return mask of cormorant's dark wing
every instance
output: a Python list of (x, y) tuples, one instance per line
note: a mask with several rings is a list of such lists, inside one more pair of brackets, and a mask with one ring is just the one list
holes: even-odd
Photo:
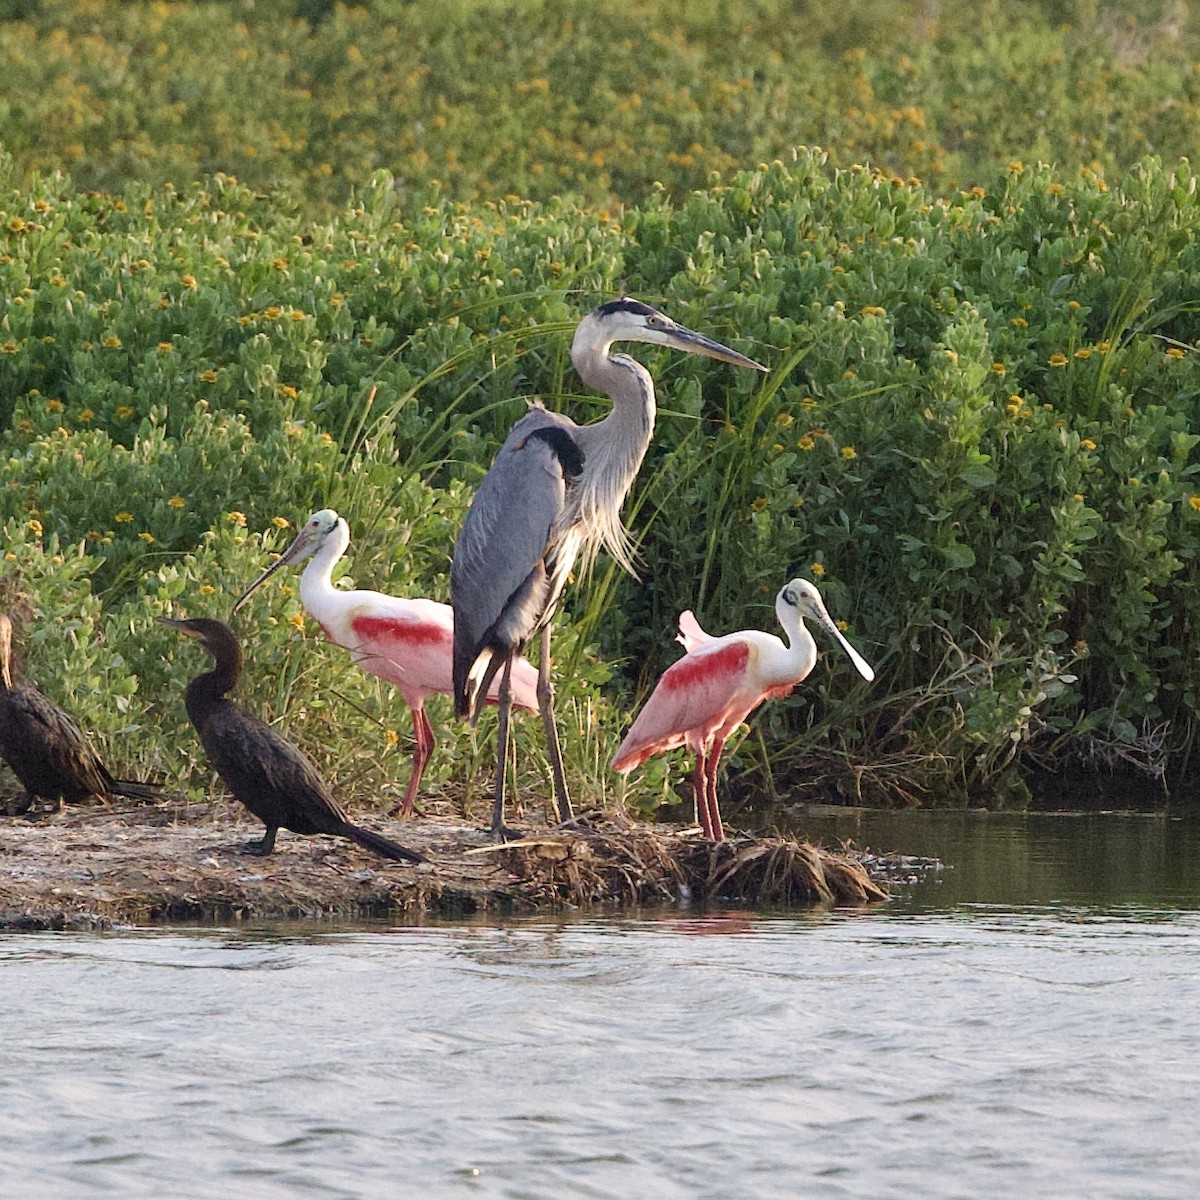
[(552, 598), (546, 560), (563, 514), (568, 480), (582, 471), (583, 461), (568, 421), (536, 408), (516, 423), (480, 485), (456, 543), (451, 574), (451, 600), (454, 611), (454, 656), (453, 671), (456, 711), (466, 717), (482, 700), (484, 673), (474, 669), (482, 655), (503, 658), (519, 650), (536, 629)]
[(199, 734), (213, 767), (237, 799), (269, 827), (282, 827), (301, 834), (342, 833), (347, 820), (311, 761), (294, 745), (260, 719), (227, 701), (214, 709), (205, 720)]
[(110, 789), (111, 777), (82, 732), (69, 715), (33, 687), (21, 686), (5, 693), (0, 721), (0, 749), (28, 792), (48, 798), (78, 800), (90, 795), (105, 795)]

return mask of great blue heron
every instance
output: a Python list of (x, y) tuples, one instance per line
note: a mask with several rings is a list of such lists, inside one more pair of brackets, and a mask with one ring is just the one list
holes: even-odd
[(493, 838), (503, 840), (511, 663), (529, 639), (540, 631), (538, 699), (545, 729), (560, 822), (570, 820), (572, 813), (552, 707), (553, 691), (550, 679), (550, 623), (562, 590), (578, 557), (586, 570), (602, 545), (623, 568), (634, 574), (631, 540), (619, 517), (621, 507), (651, 441), (656, 413), (654, 384), (648, 370), (628, 355), (611, 351), (615, 341), (636, 341), (662, 345), (764, 372), (768, 368), (682, 325), (642, 302), (624, 298), (601, 305), (580, 321), (570, 350), (573, 364), (585, 384), (607, 394), (614, 404), (610, 414), (586, 426), (536, 404), (514, 425), (478, 489), (455, 546), (451, 576), (451, 600), (454, 613), (454, 695), (457, 715), (475, 720), (492, 679), (500, 672), (498, 759), (492, 826)]
[(696, 752), (694, 783), (697, 813), (704, 836), (717, 842), (724, 838), (716, 787), (719, 762), (726, 739), (762, 701), (785, 696), (811, 672), (817, 660), (816, 643), (803, 623), (806, 616), (815, 620), (840, 643), (864, 679), (873, 680), (874, 672), (845, 638), (829, 616), (815, 585), (798, 578), (783, 586), (776, 599), (776, 615), (789, 640), (786, 648), (778, 637), (754, 629), (713, 637), (704, 632), (690, 610), (680, 615), (680, 639), (687, 653), (664, 672), (613, 758), (613, 769), (625, 775), (650, 757), (686, 744)]
[[(254, 590), (279, 568), (311, 558), (300, 579), (300, 599), (305, 609), (331, 641), (349, 650), (358, 666), (396, 686), (412, 711), (415, 742), (412, 773), (403, 800), (391, 811), (407, 817), (412, 811), (424, 769), (437, 741), (425, 711), (425, 699), (432, 694), (449, 694), (452, 690), (453, 613), (449, 605), (422, 598), (404, 598), (368, 590), (344, 590), (333, 587), (332, 569), (350, 546), (349, 524), (332, 509), (321, 509), (309, 517), (288, 549), (248, 587), (234, 607), (235, 613)], [(529, 711), (537, 710), (536, 669), (520, 656), (513, 667), (514, 704)], [(497, 700), (498, 680), (488, 692), (489, 703)]]

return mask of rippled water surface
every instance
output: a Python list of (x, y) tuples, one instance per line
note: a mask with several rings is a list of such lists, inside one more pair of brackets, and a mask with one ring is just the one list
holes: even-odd
[(851, 831), (861, 845), (939, 855), (946, 863), (884, 907), (813, 914), (701, 913), (393, 928), (133, 931), (106, 935), (10, 935), (0, 938), (0, 1176), (5, 1197), (757, 1197), (1194, 1197), (1200, 1170), (1195, 1107), (1200, 1090), (1200, 837), (1194, 827), (1157, 818), (920, 819), (903, 828), (869, 816)]

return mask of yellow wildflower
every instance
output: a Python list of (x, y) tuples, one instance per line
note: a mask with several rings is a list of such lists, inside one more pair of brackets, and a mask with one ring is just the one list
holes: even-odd
[(815, 441), (811, 434), (805, 434), (797, 441), (797, 449), (804, 451), (811, 451), (815, 445)]
[(1074, 352), (1074, 358), (1085, 360), (1091, 356), (1092, 350), (1088, 347), (1079, 347)]
[(289, 619), (291, 625), (298, 631), (303, 631), (305, 622), (304, 615), (298, 612), (293, 614)]
[(287, 519), (280, 516), (277, 516), (272, 519), (272, 524), (277, 528), (281, 529), (286, 529), (290, 527), (290, 523)]
[(280, 385), (277, 389), (279, 395), (285, 398), (292, 399), (298, 397), (298, 391), (293, 385)]
[(1200, 511), (1200, 495), (1196, 494), (1193, 494), (1189, 496), (1188, 502), (1190, 507), (1195, 511)]
[(172, 352), (174, 348), (172, 341), (160, 341), (157, 346), (157, 350), (159, 354), (166, 354)]
[(818, 562), (812, 562), (810, 565), (810, 572), (815, 579), (822, 579), (825, 573), (825, 569), (822, 563)]
[(122, 511), (115, 514), (114, 519), (115, 522), (124, 524), (133, 522), (133, 514), (127, 511)]
[(138, 533), (138, 538), (147, 544), (153, 543), (156, 539), (151, 533), (144, 531)]
[(40, 521), (36, 518), (32, 518), (27, 521), (27, 526), (32, 533), (37, 537), (41, 537), (43, 533), (43, 527)]
[(167, 500), (168, 506), (179, 509), (186, 507), (186, 500), (180, 494), (175, 494)]
[(385, 739), (388, 746), (394, 746), (398, 744), (399, 740), (399, 733), (394, 729), (390, 728), (385, 731)]
[(207, 369), (204, 371), (200, 372), (198, 377), (201, 382), (208, 383), (213, 383), (217, 381), (218, 377), (217, 372), (211, 369)]
[(848, 445), (841, 448), (841, 453), (842, 459), (851, 460), (857, 458), (857, 452), (853, 446)]
[(1181, 348), (1176, 346), (1172, 346), (1167, 348), (1165, 352), (1168, 357), (1175, 359), (1182, 359), (1185, 355), (1185, 351)]
[(185, 274), (181, 277), (180, 281), (183, 287), (190, 289), (195, 289), (197, 286), (197, 281), (193, 275), (189, 274)]
[(1068, 360), (1066, 355), (1061, 352), (1054, 352), (1048, 360), (1048, 365), (1055, 368), (1061, 367), (1067, 364)]
[(244, 527), (246, 524), (246, 515), (242, 512), (234, 510), (227, 513), (227, 521), (236, 527)]
[(103, 347), (113, 349), (121, 348), (123, 344), (120, 338), (115, 335), (109, 335), (103, 339)]
[(1080, 440), (1080, 448), (1089, 451), (1094, 451), (1097, 447), (1097, 443), (1093, 440), (1089, 438), (1085, 438)]
[(51, 398), (46, 401), (46, 410), (52, 412), (63, 412), (65, 406), (61, 400), (57, 398)]
[(209, 584), (203, 584), (199, 589), (201, 595), (210, 595), (214, 594), (216, 590), (215, 587)]
[(78, 419), (82, 422), (89, 423), (93, 420), (95, 415), (93, 410), (89, 408), (85, 408), (80, 413)]
[(1002, 362), (996, 361), (991, 364), (991, 372), (1000, 377), (1004, 377), (1007, 373), (1007, 366)]
[(1012, 318), (1011, 323), (1014, 327), (1021, 328), (1027, 327), (1028, 321), (1024, 318), (1019, 316)]
[(125, 420), (133, 416), (135, 410), (130, 405), (120, 405), (115, 408), (114, 415), (119, 419)]

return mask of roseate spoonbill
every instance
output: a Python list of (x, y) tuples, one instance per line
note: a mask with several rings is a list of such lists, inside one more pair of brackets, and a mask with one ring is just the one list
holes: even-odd
[[(391, 811), (407, 817), (412, 813), (422, 774), (437, 742), (423, 705), (430, 694), (449, 694), (452, 690), (453, 612), (449, 605), (422, 598), (402, 598), (368, 590), (342, 591), (332, 585), (332, 571), (351, 543), (348, 523), (330, 508), (313, 512), (285, 552), (254, 581), (234, 606), (235, 613), (251, 593), (279, 568), (311, 558), (300, 578), (301, 603), (331, 641), (349, 650), (357, 666), (395, 685), (412, 711), (414, 731), (413, 769), (403, 800)], [(513, 701), (518, 707), (535, 712), (537, 672), (527, 660), (518, 657), (513, 668)], [(487, 698), (495, 703), (500, 683), (495, 680)]]
[(633, 573), (631, 540), (619, 517), (621, 507), (651, 441), (656, 413), (654, 384), (649, 372), (629, 355), (611, 351), (617, 341), (636, 341), (661, 345), (761, 371), (766, 367), (677, 323), (644, 303), (625, 298), (601, 305), (581, 320), (571, 346), (572, 363), (585, 384), (609, 395), (614, 407), (605, 418), (585, 426), (536, 404), (512, 428), (476, 494), (454, 549), (450, 597), (455, 616), (454, 692), (457, 715), (476, 720), (482, 696), (498, 673), (500, 678), (498, 761), (492, 827), (493, 838), (502, 841), (511, 663), (532, 636), (540, 632), (538, 695), (552, 769), (559, 820), (568, 821), (572, 813), (553, 712), (553, 690), (550, 679), (550, 630), (554, 611), (578, 556), (586, 571), (603, 545), (623, 568)]
[(239, 678), (244, 663), (241, 648), (229, 627), (221, 622), (203, 618), (184, 620), (161, 617), (157, 620), (202, 643), (215, 660), (215, 668), (190, 680), (185, 693), (185, 707), (212, 765), (236, 798), (267, 827), (263, 839), (246, 847), (249, 852), (265, 856), (273, 852), (277, 832), (281, 827), (302, 835), (323, 834), (346, 837), (366, 849), (391, 860), (418, 863), (425, 857), (375, 832), (350, 823), (330, 793), (312, 762), (280, 733), (227, 698)]
[(157, 797), (161, 789), (141, 782), (114, 779), (73, 719), (28, 682), (14, 682), (12, 671), (12, 622), (6, 613), (0, 613), (0, 755), (9, 765), (25, 790), (22, 798), (9, 804), (9, 816), (28, 811), (37, 796), (53, 801), (56, 811), (63, 802), (79, 803), (94, 795), (105, 797), (115, 795), (143, 799)]
[(650, 757), (686, 744), (697, 753), (694, 783), (697, 812), (704, 836), (717, 842), (724, 838), (717, 797), (717, 768), (726, 739), (762, 701), (785, 696), (813, 670), (817, 656), (816, 645), (803, 620), (810, 616), (839, 642), (865, 680), (874, 680), (874, 671), (844, 637), (830, 617), (814, 584), (797, 578), (781, 589), (775, 603), (777, 617), (789, 640), (786, 647), (778, 637), (754, 629), (714, 637), (705, 633), (690, 610), (680, 616), (680, 636), (687, 653), (664, 672), (615, 754), (612, 767), (625, 775)]

